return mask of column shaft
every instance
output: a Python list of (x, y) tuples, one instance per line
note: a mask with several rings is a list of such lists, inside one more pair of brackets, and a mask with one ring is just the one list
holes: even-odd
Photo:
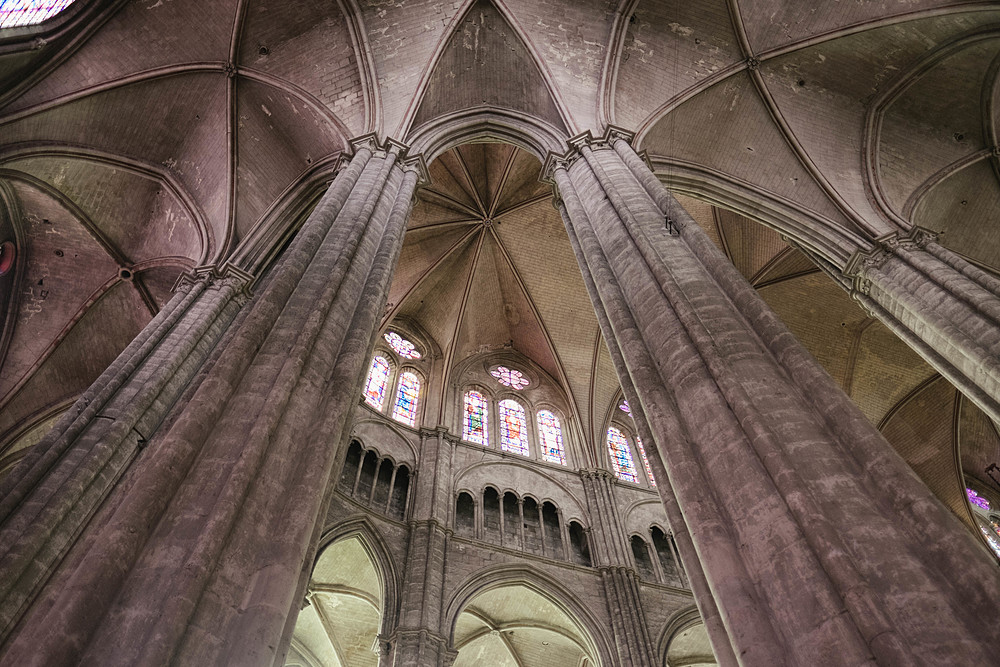
[[(964, 528), (944, 509), (815, 362), (662, 187), (623, 138), (610, 132), (601, 142), (584, 137), (564, 159), (549, 162), (566, 211), (566, 225), (598, 311), (605, 312), (634, 390), (735, 654), (743, 664), (913, 664), (919, 660), (985, 663), (998, 630), (984, 621), (997, 606), (1000, 587), (995, 569)], [(667, 212), (682, 231), (679, 237), (670, 236), (663, 228)], [(929, 551), (927, 530), (938, 533)], [(958, 561), (966, 564), (962, 574), (954, 570)], [(923, 522), (910, 517), (917, 506)]]
[(401, 146), (365, 138), (355, 143), (355, 156), (323, 197), (219, 351), (201, 369), (197, 387), (187, 392), (165, 426), (152, 437), (142, 458), (129, 469), (87, 527), (8, 645), (4, 658), (25, 665), (66, 664), (218, 664), (271, 665), (276, 659), (289, 616), (296, 613), (304, 564), (309, 558), (346, 418), (355, 401), (399, 251), (417, 177), (416, 166), (400, 165)]

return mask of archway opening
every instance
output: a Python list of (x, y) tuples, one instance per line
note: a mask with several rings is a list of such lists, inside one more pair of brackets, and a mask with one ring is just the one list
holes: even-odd
[(299, 667), (377, 667), (379, 657), (373, 649), (379, 629), (384, 602), (382, 577), (361, 538), (355, 535), (334, 542), (322, 552), (315, 565), (308, 588), (305, 607), (299, 613), (285, 665)]
[(470, 667), (482, 665), (492, 665), (498, 667), (548, 667), (552, 665), (570, 665), (582, 667), (594, 667), (600, 664), (591, 638), (578, 621), (553, 601), (524, 584), (511, 584), (486, 590), (472, 598), (459, 615), (454, 628), (454, 647), (459, 652), (454, 667)]

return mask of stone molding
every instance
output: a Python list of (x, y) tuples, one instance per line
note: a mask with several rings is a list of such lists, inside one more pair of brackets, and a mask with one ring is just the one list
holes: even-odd
[(852, 255), (843, 271), (843, 276), (852, 280), (851, 297), (857, 300), (859, 295), (870, 296), (872, 282), (870, 273), (879, 269), (893, 256), (905, 251), (924, 250), (931, 243), (936, 242), (938, 234), (923, 227), (915, 226), (906, 234), (895, 232), (875, 239), (873, 248), (869, 250), (858, 250)]

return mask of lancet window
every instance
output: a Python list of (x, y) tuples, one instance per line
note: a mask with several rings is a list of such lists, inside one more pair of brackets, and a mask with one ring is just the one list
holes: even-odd
[(396, 420), (411, 426), (415, 426), (420, 385), (420, 381), (414, 373), (408, 371), (401, 373), (393, 409), (392, 416)]
[(547, 410), (539, 410), (536, 416), (542, 458), (549, 462), (565, 466), (566, 460), (563, 444), (560, 420), (555, 414)]
[(378, 410), (382, 410), (384, 403), (385, 394), (388, 383), (391, 370), (390, 364), (386, 358), (380, 355), (376, 355), (373, 359), (366, 382), (364, 394), (366, 403)]
[(464, 399), (463, 432), (463, 439), (484, 446), (488, 445), (488, 431), (487, 427), (488, 417), (488, 404), (484, 395), (474, 390), (466, 392)]
[(628, 442), (622, 431), (612, 425), (607, 432), (607, 444), (613, 467), (616, 474), (620, 479), (631, 482), (637, 482), (637, 473)]
[(529, 455), (527, 431), (527, 423), (525, 409), (517, 402), (511, 399), (506, 399), (499, 402), (500, 436), (500, 442), (502, 450), (519, 454), (525, 456)]
[(655, 487), (656, 483), (652, 473), (650, 465), (641, 440), (637, 435), (636, 438), (636, 445), (646, 473), (648, 482), (651, 487)]

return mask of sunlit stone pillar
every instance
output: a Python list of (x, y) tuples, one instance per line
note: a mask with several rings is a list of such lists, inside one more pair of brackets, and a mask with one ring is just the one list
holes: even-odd
[[(940, 504), (669, 194), (631, 148), (626, 134), (611, 130), (600, 140), (580, 136), (565, 156), (550, 158), (547, 166), (565, 208), (565, 223), (598, 310), (607, 314), (611, 344), (620, 350), (625, 372), (647, 423), (680, 515), (690, 538), (735, 656), (744, 665), (991, 664), (1000, 633), (993, 619), (1000, 604), (1000, 577), (992, 561), (958, 520)], [(672, 236), (665, 223), (668, 215), (680, 233)]]
[(917, 226), (908, 235), (894, 234), (879, 238), (871, 251), (855, 253), (843, 273), (853, 281), (852, 295), (865, 309), (884, 323), (973, 401), (995, 421), (1000, 421), (1000, 281), (937, 243), (935, 234)]
[(458, 654), (447, 646), (449, 630), (443, 626), (445, 559), (451, 532), (447, 527), (449, 508), (455, 503), (451, 496), (455, 443), (443, 426), (435, 429), (421, 429), (420, 467), (413, 482), (413, 511), (409, 521), (410, 535), (404, 572), (398, 624), (391, 638), (394, 667), (448, 667)]
[[(109, 479), (106, 499), (85, 525), (4, 646), (0, 663), (25, 665), (270, 665), (280, 660), (281, 641), (301, 599), (303, 575), (307, 571), (347, 415), (354, 406), (391, 279), (420, 170), (419, 162), (404, 160), (405, 148), (390, 141), (380, 145), (371, 135), (353, 142), (354, 157), (339, 175), (244, 310), (222, 336), (214, 354), (196, 366), (196, 374), (161, 424), (141, 433), (148, 443), (117, 480)], [(32, 533), (29, 525), (15, 535), (17, 543)], [(29, 503), (16, 499), (12, 518)], [(73, 443), (62, 458), (76, 456)], [(72, 488), (58, 479), (55, 488)]]

